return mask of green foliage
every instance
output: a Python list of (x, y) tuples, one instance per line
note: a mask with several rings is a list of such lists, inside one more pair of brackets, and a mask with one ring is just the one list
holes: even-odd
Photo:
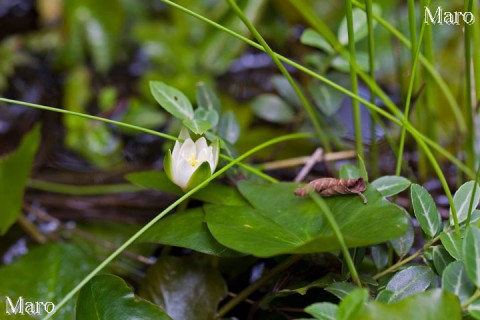
[(0, 201), (1, 205), (0, 212), (0, 235), (5, 234), (11, 226), (16, 220), (21, 211), (25, 187), (32, 168), (33, 161), (40, 141), (40, 127), (36, 126), (24, 136), (19, 146), (15, 151), (0, 158)]
[(126, 319), (144, 318), (164, 320), (172, 320), (165, 312), (151, 302), (141, 299), (136, 298), (132, 291), (122, 278), (112, 275), (100, 275), (95, 277), (82, 288), (77, 299), (75, 319), (82, 320), (107, 320), (112, 318), (121, 320)]

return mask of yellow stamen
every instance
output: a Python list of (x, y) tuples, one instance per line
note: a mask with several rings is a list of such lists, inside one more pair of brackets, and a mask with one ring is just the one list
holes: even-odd
[(197, 164), (198, 166), (199, 160), (196, 159), (195, 154), (192, 154), (188, 160), (188, 161), (192, 167), (195, 167)]

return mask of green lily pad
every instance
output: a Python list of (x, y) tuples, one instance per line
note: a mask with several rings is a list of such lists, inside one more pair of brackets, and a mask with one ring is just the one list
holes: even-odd
[[(324, 252), (340, 249), (338, 242), (320, 210), (311, 199), (295, 197), (293, 191), (298, 185), (291, 183), (263, 184), (247, 181), (239, 182), (239, 190), (252, 206), (205, 205), (207, 225), (213, 236), (222, 244), (237, 251), (265, 257), (288, 253), (301, 253)], [(336, 220), (348, 247), (357, 247), (370, 245), (383, 242), (401, 235), (407, 230), (407, 219), (403, 209), (385, 200), (380, 193), (370, 186), (364, 193), (368, 200), (368, 204), (363, 204), (362, 199), (356, 195), (338, 196), (325, 199)]]

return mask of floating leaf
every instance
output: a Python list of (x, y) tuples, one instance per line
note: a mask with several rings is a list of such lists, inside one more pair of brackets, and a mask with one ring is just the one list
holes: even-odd
[(216, 111), (217, 115), (221, 110), (221, 105), (219, 100), (217, 96), (211, 88), (202, 82), (198, 82), (196, 88), (196, 93), (197, 101), (199, 108), (203, 108), (209, 110)]
[(223, 279), (217, 270), (209, 266), (190, 259), (183, 259), (175, 257), (166, 256), (159, 259), (156, 264), (150, 267), (145, 278), (140, 285), (139, 294), (143, 297), (148, 299), (165, 310), (172, 319), (185, 319), (210, 320), (214, 318), (216, 313), (218, 303), (226, 294), (226, 289)]
[(16, 220), (21, 211), (25, 187), (32, 168), (33, 161), (40, 141), (40, 128), (37, 126), (23, 137), (17, 149), (11, 153), (0, 158), (0, 202), (1, 206), (0, 213), (1, 217), (0, 222), (0, 235), (5, 234), (10, 227)]
[(140, 316), (145, 319), (172, 320), (167, 314), (157, 306), (146, 300), (136, 298), (132, 290), (122, 278), (112, 275), (99, 275), (90, 280), (82, 289), (79, 294), (76, 307), (76, 320), (108, 320), (112, 319), (125, 320), (136, 319)]
[(281, 99), (277, 96), (272, 94), (262, 94), (256, 98), (252, 103), (252, 109), (256, 116), (264, 120), (275, 123), (284, 124), (291, 122), (294, 118), (294, 114), (291, 108)]
[(399, 176), (383, 176), (371, 182), (371, 186), (377, 189), (382, 195), (386, 197), (395, 195), (405, 190), (410, 186), (411, 182), (407, 179), (403, 177)]
[(391, 300), (393, 302), (401, 300), (406, 297), (415, 293), (422, 292), (426, 290), (430, 285), (434, 277), (434, 274), (431, 269), (425, 266), (412, 266), (402, 270), (394, 275), (387, 284), (386, 289), (392, 291), (394, 295)]
[(463, 254), (465, 267), (468, 275), (473, 282), (477, 287), (480, 287), (480, 229), (474, 226), (471, 226), (467, 229), (463, 245)]
[(320, 302), (322, 303), (317, 303), (310, 305), (304, 309), (305, 312), (311, 315), (316, 319), (321, 320), (334, 320), (336, 319), (335, 315), (337, 310), (337, 305), (332, 303), (326, 302)]
[[(9, 265), (2, 266), (0, 269), (0, 314), (5, 316), (6, 308), (5, 298), (7, 296), (16, 301), (21, 296), (27, 301), (52, 302), (55, 304), (59, 301), (99, 263), (87, 254), (78, 247), (73, 245), (59, 243), (61, 244), (49, 244), (33, 248), (30, 252), (16, 261)], [(72, 300), (55, 313), (54, 319), (74, 319), (74, 301)], [(20, 316), (20, 319), (25, 319), (25, 316)]]
[(211, 235), (204, 220), (204, 215), (202, 207), (198, 207), (188, 210), (174, 213), (162, 219), (149, 229), (139, 238), (138, 242), (151, 242), (180, 247), (187, 248), (212, 255), (226, 257), (239, 256), (240, 254), (225, 247), (216, 241)]
[(443, 232), (440, 234), (440, 238), (443, 245), (450, 255), (457, 260), (463, 260), (463, 251), (462, 247), (463, 245), (463, 241), (462, 237), (456, 234), (456, 232), (450, 231), (448, 232)]
[(442, 274), (442, 288), (449, 292), (453, 293), (459, 297), (461, 303), (463, 303), (475, 292), (475, 287), (468, 277), (464, 264), (460, 261), (454, 261), (447, 266)]
[[(468, 211), (473, 191), (475, 181), (470, 181), (463, 184), (456, 192), (453, 198), (453, 200), (457, 213), (458, 222), (460, 223), (466, 220), (468, 216)], [(480, 199), (480, 188), (477, 183), (477, 186), (472, 207), (472, 211), (478, 206)], [(453, 226), (453, 218), (451, 208), (450, 211), (450, 222)]]
[(440, 215), (435, 205), (435, 203), (432, 197), (425, 188), (417, 184), (413, 184), (411, 187), (411, 196), (414, 213), (423, 231), (430, 237), (435, 237), (441, 230), (441, 220)]
[[(293, 191), (297, 185), (292, 183), (261, 184), (248, 181), (243, 181), (238, 184), (241, 194), (254, 206), (235, 206), (209, 205), (205, 206), (207, 225), (213, 236), (222, 244), (237, 251), (262, 256), (271, 256), (283, 253), (297, 253), (324, 252), (339, 249), (339, 244), (330, 227), (314, 202), (309, 198), (304, 199), (294, 196)], [(404, 211), (399, 207), (387, 201), (377, 192), (372, 188), (367, 190), (364, 195), (368, 200), (367, 206), (356, 196), (347, 196), (326, 198), (325, 201), (335, 217), (348, 247), (358, 247), (382, 242), (404, 233), (406, 229), (406, 217)]]
[(233, 144), (238, 140), (240, 133), (240, 128), (237, 120), (234, 113), (230, 111), (223, 113), (221, 117), (219, 122), (218, 129), (219, 136), (223, 138), (230, 143)]
[(347, 179), (360, 178), (360, 171), (357, 166), (346, 164), (348, 165), (343, 165), (340, 170), (339, 177), (343, 179)]
[(152, 94), (157, 102), (168, 112), (177, 118), (181, 120), (189, 119), (190, 121), (194, 116), (194, 112), (191, 103), (187, 97), (180, 91), (174, 88), (169, 86), (162, 82), (156, 81), (150, 81), (150, 89)]
[(375, 319), (382, 320), (403, 320), (407, 319), (416, 320), (436, 320), (440, 319), (457, 320), (461, 320), (461, 308), (458, 298), (454, 295), (448, 292), (439, 289), (429, 290), (429, 291), (412, 295), (396, 303), (386, 304), (376, 301), (366, 303), (363, 309), (359, 311), (355, 316), (348, 320), (371, 320)]

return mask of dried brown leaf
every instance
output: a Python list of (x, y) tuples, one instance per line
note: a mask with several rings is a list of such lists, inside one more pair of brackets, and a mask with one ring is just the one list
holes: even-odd
[(368, 199), (361, 193), (366, 190), (366, 184), (363, 178), (351, 179), (323, 178), (319, 178), (310, 182), (306, 185), (298, 188), (294, 191), (294, 194), (301, 197), (305, 197), (309, 193), (313, 191), (324, 197), (327, 197), (339, 195), (358, 194), (366, 205)]

